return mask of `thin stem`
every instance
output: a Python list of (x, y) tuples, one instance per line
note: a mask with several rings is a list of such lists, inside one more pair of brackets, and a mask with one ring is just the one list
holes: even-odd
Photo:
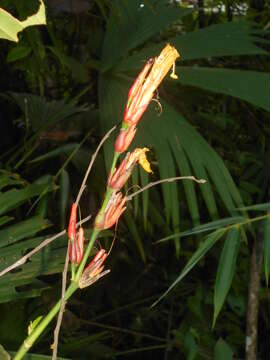
[[(61, 303), (61, 298), (54, 306), (50, 311), (34, 329), (30, 334), (24, 341), (20, 348), (13, 359), (14, 360), (20, 360), (29, 350), (44, 330), (53, 319), (56, 315), (60, 309)], [(67, 290), (65, 294), (65, 301), (69, 299), (74, 292), (78, 289), (78, 287), (76, 283), (72, 282)]]
[(100, 230), (94, 228), (89, 241), (87, 248), (85, 252), (82, 260), (75, 276), (75, 282), (78, 283), (81, 275), (84, 269), (89, 256), (93, 246), (94, 246), (95, 241), (97, 238), (100, 232)]
[(61, 301), (60, 310), (58, 315), (57, 322), (54, 333), (53, 353), (52, 360), (56, 360), (57, 359), (58, 341), (61, 324), (65, 307), (65, 299), (66, 285), (68, 268), (69, 260), (69, 247), (68, 245), (66, 255), (64, 268), (62, 276), (62, 290)]
[[(39, 251), (44, 247), (51, 243), (53, 241), (62, 236), (66, 234), (66, 230), (64, 230), (51, 237), (46, 239), (39, 245), (27, 254), (0, 272), (0, 277), (4, 275), (17, 267), (22, 265), (32, 256)], [(76, 226), (77, 228), (82, 224), (88, 221), (91, 217), (91, 215), (90, 215), (85, 218), (77, 223)]]
[(206, 180), (202, 179), (197, 179), (193, 176), (183, 176), (179, 177), (173, 177), (160, 180), (153, 182), (151, 182), (144, 187), (128, 196), (127, 199), (127, 201), (129, 201), (134, 197), (140, 193), (154, 186), (162, 183), (166, 183), (173, 182), (179, 180), (192, 180), (198, 183), (202, 183), (200, 184), (206, 183)]
[(86, 172), (83, 180), (79, 191), (76, 199), (75, 204), (78, 205), (83, 192), (85, 190), (86, 186), (86, 182), (88, 178), (90, 172), (96, 158), (100, 149), (104, 143), (110, 135), (116, 128), (116, 126), (115, 126), (109, 130), (102, 139), (99, 144), (95, 152), (92, 157), (87, 170)]

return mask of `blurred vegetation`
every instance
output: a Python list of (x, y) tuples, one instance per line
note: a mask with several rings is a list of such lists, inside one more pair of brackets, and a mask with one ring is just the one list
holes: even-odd
[[(268, 359), (269, 341), (263, 334), (269, 333), (270, 292), (267, 286), (270, 267), (270, 141), (270, 72), (269, 53), (270, 3), (262, 0), (165, 1), (161, 0), (92, 0), (61, 1), (45, 0), (47, 25), (30, 27), (19, 33), (19, 43), (0, 39), (0, 66), (1, 70), (0, 97), (1, 112), (0, 133), (0, 271), (17, 260), (47, 237), (65, 228), (69, 210), (92, 154), (105, 131), (121, 121), (129, 87), (146, 60), (156, 55), (168, 41), (182, 54), (177, 67), (178, 81), (165, 80), (156, 96), (162, 108), (153, 101), (140, 123), (134, 144), (150, 147), (154, 174), (149, 176), (137, 169), (126, 189), (158, 179), (180, 175), (191, 175), (208, 180), (204, 186), (189, 182), (165, 184), (145, 192), (134, 200), (118, 224), (116, 242), (108, 261), (112, 273), (90, 288), (76, 293), (67, 306), (60, 334), (59, 356), (69, 359), (115, 359), (119, 357), (147, 359), (153, 356), (157, 359), (245, 359), (246, 319), (250, 260), (254, 242), (264, 242), (264, 263), (259, 296), (258, 359)], [(22, 267), (0, 278), (0, 344), (8, 351), (16, 351), (26, 335), (29, 323), (47, 312), (59, 297), (67, 240), (62, 237), (33, 257)], [(95, 214), (102, 199), (106, 181), (106, 169), (110, 165), (113, 142), (112, 138), (106, 142), (103, 153), (98, 157), (80, 206), (82, 215)], [(39, 1), (2, 0), (0, 6), (22, 21), (38, 10)], [(53, 337), (52, 328), (44, 334), (32, 352), (49, 355)], [(109, 250), (114, 233), (112, 229), (99, 241)], [(32, 355), (31, 359), (48, 359)]]

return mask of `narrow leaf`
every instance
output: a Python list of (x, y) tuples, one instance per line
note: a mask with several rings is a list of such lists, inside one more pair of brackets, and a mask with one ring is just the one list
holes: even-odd
[(201, 259), (213, 246), (218, 240), (222, 237), (226, 230), (222, 229), (219, 229), (212, 233), (207, 237), (205, 241), (202, 242), (197, 250), (192, 256), (180, 274), (177, 278), (170, 286), (161, 296), (152, 306), (152, 307), (156, 305), (161, 300), (183, 279), (189, 272)]
[(249, 210), (256, 211), (269, 211), (270, 209), (270, 202), (265, 203), (259, 204), (238, 208), (238, 210), (242, 210), (249, 211)]
[(223, 305), (231, 285), (235, 270), (237, 257), (239, 249), (240, 241), (240, 232), (237, 227), (233, 227), (231, 231), (227, 235), (225, 242), (220, 259), (219, 264), (216, 280), (215, 286), (214, 305), (214, 310), (213, 327), (214, 327), (217, 317)]
[(262, 108), (266, 110), (270, 110), (269, 94), (270, 92), (270, 74), (261, 72), (236, 70), (232, 69), (223, 69), (200, 67), (180, 67), (177, 73), (181, 74), (179, 81), (181, 84), (199, 87), (203, 89), (218, 93), (229, 95), (249, 102), (252, 104)]
[(270, 272), (270, 213), (269, 215), (266, 219), (264, 225), (264, 260), (265, 276), (266, 282), (268, 287), (269, 274)]
[(11, 244), (18, 241), (35, 234), (40, 231), (41, 231), (49, 226), (50, 224), (48, 221), (43, 219), (38, 216), (29, 219), (15, 224), (15, 225), (10, 226), (0, 231), (0, 247)]

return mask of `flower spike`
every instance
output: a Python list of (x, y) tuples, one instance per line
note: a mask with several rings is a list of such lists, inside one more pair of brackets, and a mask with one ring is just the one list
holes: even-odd
[(144, 68), (135, 81), (133, 85), (128, 94), (128, 99), (123, 118), (123, 122), (127, 127), (131, 125), (136, 125), (140, 119), (153, 97), (154, 93), (168, 72), (173, 66), (173, 71), (171, 75), (172, 78), (176, 79), (177, 77), (174, 71), (176, 59), (180, 56), (176, 49), (170, 45), (168, 43), (160, 54), (155, 60), (151, 59), (148, 61)]

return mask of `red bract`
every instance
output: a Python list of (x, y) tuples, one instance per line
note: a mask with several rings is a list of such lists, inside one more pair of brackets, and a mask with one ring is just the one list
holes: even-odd
[(125, 210), (127, 208), (125, 207), (126, 201), (126, 197), (123, 197), (121, 193), (117, 193), (113, 193), (105, 209), (105, 211), (100, 211), (96, 217), (95, 221), (94, 226), (97, 229), (107, 229), (111, 227), (117, 222), (119, 218)]
[[(131, 174), (134, 167), (137, 162), (139, 162), (144, 169), (148, 172), (151, 172), (150, 165), (146, 158), (145, 153), (150, 149), (146, 148), (137, 148), (130, 153), (128, 153), (120, 165), (114, 172), (113, 174), (109, 176), (108, 182), (108, 186), (116, 190), (120, 190), (124, 185), (127, 181)], [(146, 162), (148, 166), (144, 166), (146, 165)]]
[(87, 267), (84, 271), (80, 279), (79, 280), (79, 287), (82, 288), (89, 286), (98, 280), (105, 275), (111, 271), (107, 270), (103, 272), (104, 266), (103, 264), (106, 259), (108, 255), (104, 249), (101, 249)]
[(68, 228), (67, 234), (69, 239), (72, 240), (74, 240), (76, 236), (76, 226), (77, 210), (77, 206), (74, 202), (72, 205), (72, 206), (70, 218)]
[(83, 256), (84, 250), (84, 231), (82, 227), (80, 227), (80, 228), (77, 235), (73, 241), (71, 238), (69, 248), (69, 258), (71, 263), (72, 263), (80, 264), (81, 261)]
[(121, 153), (126, 151), (133, 140), (137, 130), (136, 127), (136, 125), (132, 125), (132, 126), (126, 128), (122, 128), (120, 131), (120, 132), (115, 141), (114, 146), (115, 151)]
[[(165, 48), (162, 51), (158, 58), (152, 59), (149, 60), (135, 81), (133, 85), (128, 94), (128, 99), (124, 114), (123, 121), (127, 126), (136, 125), (140, 119), (150, 102), (153, 97), (154, 93), (172, 66), (174, 68), (175, 61), (179, 56), (179, 54), (175, 48), (167, 44)], [(172, 78), (178, 78), (173, 71)]]

